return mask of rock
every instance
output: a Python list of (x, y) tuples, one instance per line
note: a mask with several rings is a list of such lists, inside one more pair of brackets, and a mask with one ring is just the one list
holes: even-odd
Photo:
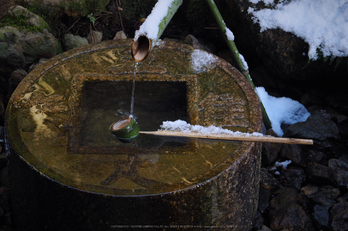
[(271, 197), (272, 193), (271, 191), (265, 188), (261, 187), (259, 189), (259, 193), (258, 210), (261, 214), (262, 213), (269, 207), (269, 201)]
[(340, 194), (340, 190), (331, 186), (325, 186), (319, 187), (312, 185), (307, 185), (301, 189), (301, 192), (309, 198), (311, 203), (309, 210), (313, 218), (313, 221), (318, 230), (329, 230), (330, 222), (330, 210), (331, 206), (335, 204), (336, 199)]
[(311, 106), (317, 105), (320, 106), (322, 105), (322, 100), (315, 95), (311, 92), (307, 93), (305, 93), (301, 98), (300, 100), (301, 104), (302, 104), (307, 108)]
[(253, 230), (258, 230), (263, 226), (264, 220), (260, 213), (260, 212), (257, 211), (255, 215), (255, 217), (253, 223)]
[(298, 145), (293, 145), (283, 144), (281, 149), (280, 156), (281, 157), (288, 160), (291, 160), (293, 164), (300, 165), (298, 166), (305, 167), (305, 163), (304, 154), (302, 151), (301, 147)]
[(27, 9), (19, 5), (15, 5), (10, 7), (5, 14), (5, 16), (8, 15), (18, 17), (22, 16), (27, 18), (27, 20), (23, 21), (27, 24), (26, 25), (35, 27), (40, 28), (49, 28), (48, 24), (39, 16), (31, 12)]
[(78, 36), (77, 36), (70, 34), (65, 34), (63, 43), (65, 48), (65, 50), (69, 50), (75, 48), (88, 44), (88, 40), (85, 38)]
[(347, 162), (336, 159), (330, 159), (328, 165), (330, 173), (330, 175), (332, 179), (338, 186), (348, 188), (348, 164)]
[(343, 155), (339, 157), (339, 160), (343, 161), (347, 163), (348, 163), (348, 154), (344, 155)]
[[(313, 86), (313, 81), (324, 90), (329, 86), (337, 86), (343, 89), (347, 74), (347, 64), (342, 64), (337, 67), (335, 72), (335, 65), (328, 61), (320, 60), (317, 61), (309, 60), (307, 55), (309, 46), (304, 40), (293, 34), (279, 29), (268, 29), (261, 32), (259, 24), (253, 20), (251, 12), (252, 10), (256, 11), (264, 9), (270, 10), (274, 8), (275, 4), (282, 1), (260, 1), (238, 0), (221, 0), (216, 3), (228, 28), (233, 31), (238, 49), (241, 50), (252, 71), (253, 66), (261, 66), (269, 71), (266, 80), (264, 76), (252, 75), (255, 82), (270, 82), (269, 87), (275, 85), (276, 87), (272, 89), (267, 89), (269, 93), (273, 90), (285, 96), (298, 100), (303, 96), (302, 90), (306, 90), (307, 86)], [(204, 18), (201, 20), (208, 20)], [(268, 87), (262, 84), (262, 86)]]
[(268, 227), (264, 225), (259, 229), (257, 230), (260, 231), (270, 231), (272, 230), (268, 228)]
[(321, 229), (325, 228), (328, 229), (329, 227), (329, 218), (330, 220), (329, 210), (327, 207), (316, 204), (313, 209), (313, 211), (312, 215), (314, 219), (317, 229)]
[(317, 191), (307, 196), (311, 199), (310, 200), (314, 202), (312, 213), (312, 215), (314, 219), (315, 224), (318, 230), (321, 229), (329, 229), (330, 213), (329, 211), (331, 207), (335, 202), (339, 194), (340, 196), (340, 192), (338, 189), (334, 188), (331, 186), (326, 186), (322, 187), (320, 187)]
[(325, 101), (329, 106), (338, 111), (344, 114), (348, 114), (348, 95), (346, 92), (342, 91), (335, 91), (329, 95), (325, 100)]
[(9, 98), (18, 85), (25, 77), (28, 73), (24, 70), (22, 69), (18, 69), (13, 72), (12, 73), (9, 79), (9, 85), (8, 94), (8, 98)]
[(337, 125), (339, 130), (342, 137), (346, 139), (348, 138), (348, 119), (344, 119), (346, 120), (340, 121)]
[(43, 58), (42, 57), (39, 61), (34, 63), (30, 66), (28, 71), (30, 72), (40, 65), (41, 64), (47, 61), (49, 59)]
[(317, 186), (313, 185), (307, 185), (301, 188), (301, 192), (306, 196), (308, 197), (313, 194), (317, 192), (320, 189)]
[(187, 35), (184, 40), (184, 43), (192, 46), (195, 48), (204, 50), (208, 52), (214, 53), (214, 49), (212, 49), (205, 45), (201, 44), (197, 38), (190, 34), (191, 35)]
[(337, 203), (331, 208), (330, 213), (331, 211), (332, 222), (331, 224), (332, 230), (337, 231), (342, 231), (347, 230), (348, 224), (348, 203), (346, 198), (345, 198), (342, 197), (337, 199), (338, 203)]
[(323, 187), (318, 187), (318, 189), (317, 191), (313, 193), (308, 195), (307, 197), (316, 204), (318, 204), (329, 209), (331, 206), (335, 204), (336, 199), (340, 194), (340, 190), (331, 186), (321, 186)]
[[(266, 143), (262, 143), (262, 162), (263, 166), (268, 166), (273, 165), (276, 161), (278, 159), (281, 148), (281, 146), (280, 144), (272, 143), (264, 142)], [(271, 132), (267, 132), (267, 136), (268, 135), (276, 136), (274, 132), (270, 133)]]
[(285, 182), (281, 185), (284, 185), (286, 187), (292, 187), (298, 189), (300, 189), (306, 180), (306, 176), (305, 172), (302, 168), (296, 167), (289, 167), (284, 171), (283, 172), (283, 179)]
[(11, 72), (16, 69), (21, 68), (25, 66), (33, 63), (41, 58), (50, 58), (56, 55), (56, 49), (59, 45), (59, 43), (51, 33), (48, 33), (46, 29), (42, 32), (31, 32), (27, 30), (21, 30), (17, 28), (11, 27), (4, 27), (0, 29), (0, 70), (7, 72)]
[(272, 192), (281, 188), (282, 187), (275, 177), (272, 174), (268, 173), (268, 170), (264, 168), (261, 168), (260, 175), (260, 180), (259, 197), (258, 208), (259, 212), (263, 213), (269, 206), (269, 201), (272, 195)]
[(289, 204), (289, 205), (281, 209), (269, 212), (273, 215), (271, 215), (270, 228), (272, 230), (300, 230), (313, 231), (315, 230), (313, 224), (311, 220), (307, 214), (301, 206), (297, 204)]
[(88, 42), (89, 44), (93, 43), (97, 43), (102, 41), (103, 33), (98, 31), (92, 30), (91, 30), (87, 37)]
[[(69, 16), (76, 17), (86, 16), (88, 13), (93, 12), (97, 10), (105, 10), (105, 7), (109, 4), (110, 0), (63, 0), (65, 1), (59, 0), (40, 0), (41, 5), (44, 9), (45, 10), (50, 10), (59, 13), (63, 7), (64, 13), (65, 13)], [(36, 1), (30, 0), (26, 0), (26, 2), (33, 2), (34, 5)]]
[(267, 169), (263, 168), (261, 168), (260, 175), (260, 185), (261, 187), (266, 189), (270, 191), (274, 191), (279, 189), (282, 188), (282, 187), (275, 177), (273, 175), (269, 174)]
[(294, 137), (312, 139), (323, 141), (329, 138), (339, 139), (340, 137), (338, 128), (336, 124), (332, 121), (330, 116), (323, 110), (321, 110), (316, 112), (309, 116), (305, 122), (300, 122), (289, 126), (284, 135), (286, 137)]
[(114, 40), (123, 39), (127, 39), (127, 37), (124, 31), (118, 31), (113, 39)]
[(307, 165), (307, 172), (312, 183), (323, 184), (330, 184), (329, 172), (328, 167), (327, 167), (323, 165), (312, 162), (309, 162)]
[(332, 230), (337, 231), (346, 231), (348, 226), (348, 212), (347, 210), (339, 213), (335, 216), (333, 217), (331, 225), (332, 229)]
[(54, 36), (46, 31), (42, 32), (44, 33), (38, 32), (29, 32), (25, 35), (26, 36), (21, 38), (20, 42), (21, 42), (26, 59), (26, 64), (31, 64), (41, 58), (46, 58), (48, 59), (56, 55), (56, 48), (58, 45), (58, 43)]
[(270, 204), (273, 210), (280, 210), (285, 208), (292, 204), (296, 204), (302, 207), (306, 208), (307, 199), (302, 195), (300, 194), (298, 189), (293, 188), (285, 187), (280, 189), (275, 192), (275, 196), (271, 199)]
[(306, 157), (307, 156), (305, 161), (308, 162), (313, 162), (325, 165), (327, 165), (328, 159), (328, 158), (325, 153), (315, 150), (310, 150), (306, 153)]
[[(0, 94), (0, 117), (2, 114), (3, 116), (5, 112), (4, 99), (4, 98), (2, 94)], [(0, 121), (1, 123), (1, 118)]]
[(0, 170), (6, 167), (7, 165), (7, 161), (6, 154), (4, 151), (2, 154), (0, 149), (0, 154), (1, 152), (0, 157)]
[[(25, 65), (25, 57), (21, 48), (16, 44), (14, 45), (3, 42), (0, 41), (0, 70), (4, 72), (11, 72), (13, 69), (20, 68)], [(0, 30), (0, 35), (1, 33), (1, 28)]]
[(0, 208), (4, 209), (5, 210), (9, 210), (10, 208), (10, 188), (2, 186), (0, 188)]
[(325, 107), (324, 109), (329, 115), (330, 113), (330, 117), (331, 115), (333, 119), (336, 123), (339, 123), (343, 121), (348, 119), (348, 116), (345, 115), (340, 112), (337, 111), (330, 107)]
[(6, 165), (6, 167), (0, 170), (0, 185), (7, 187), (10, 187), (10, 182), (8, 172), (8, 168)]

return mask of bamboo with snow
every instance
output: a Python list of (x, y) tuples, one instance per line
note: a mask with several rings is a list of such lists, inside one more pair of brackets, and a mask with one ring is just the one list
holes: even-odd
[(289, 138), (284, 138), (268, 136), (258, 136), (240, 135), (218, 134), (206, 134), (195, 132), (167, 131), (169, 130), (159, 130), (157, 131), (139, 131), (140, 134), (154, 135), (159, 136), (184, 137), (188, 138), (209, 139), (217, 140), (236, 141), (262, 142), (292, 144), (313, 145), (313, 140), (309, 139)]
[(132, 44), (131, 53), (134, 61), (138, 62), (142, 62), (147, 57), (151, 50), (156, 44), (158, 40), (167, 26), (181, 4), (182, 4), (183, 0), (159, 0), (154, 7), (151, 13), (135, 34), (134, 43)]
[[(246, 78), (254, 89), (257, 95), (258, 95), (257, 91), (255, 90), (255, 86), (253, 82), (249, 72), (248, 67), (243, 57), (239, 52), (234, 42), (234, 38), (229, 38), (228, 33), (229, 33), (233, 36), (232, 32), (228, 29), (214, 1), (215, 0), (206, 0), (206, 1), (210, 8), (217, 22), (220, 29), (223, 34), (229, 48), (236, 62), (237, 62), (238, 68)], [(261, 101), (259, 96), (258, 96), (262, 111), (263, 117), (263, 121), (267, 129), (271, 129), (271, 122), (263, 105)]]

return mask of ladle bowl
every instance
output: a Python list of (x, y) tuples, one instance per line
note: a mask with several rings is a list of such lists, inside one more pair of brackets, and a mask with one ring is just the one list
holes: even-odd
[(111, 124), (110, 129), (111, 133), (119, 140), (122, 142), (127, 143), (131, 142), (139, 136), (139, 129), (138, 124), (135, 119), (132, 115), (124, 117), (123, 118)]

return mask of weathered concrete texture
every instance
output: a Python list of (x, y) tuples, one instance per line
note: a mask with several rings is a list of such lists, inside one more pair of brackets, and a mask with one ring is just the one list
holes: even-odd
[[(60, 230), (64, 229), (105, 230), (124, 228), (175, 228), (191, 230), (201, 230), (205, 227), (218, 227), (231, 230), (251, 230), (257, 206), (261, 151), (261, 145), (251, 142), (232, 142), (197, 140), (184, 140), (178, 145), (176, 140), (168, 140), (156, 137), (139, 137), (136, 143), (124, 144), (115, 139), (108, 130), (108, 126), (115, 121), (120, 98), (130, 91), (124, 91), (134, 78), (134, 63), (131, 59), (130, 50), (131, 40), (119, 40), (84, 46), (64, 53), (45, 62), (32, 71), (19, 85), (11, 97), (7, 111), (7, 127), (12, 148), (10, 155), (10, 172), (14, 220), (18, 230)], [(140, 127), (163, 121), (174, 114), (185, 117), (191, 124), (213, 125), (246, 132), (261, 132), (261, 112), (255, 92), (246, 79), (231, 65), (216, 57), (212, 64), (205, 67), (205, 71), (197, 73), (191, 66), (193, 47), (167, 41), (162, 45), (155, 47), (147, 59), (138, 67), (136, 77), (136, 93), (146, 86), (142, 96), (136, 95), (135, 114)], [(176, 98), (182, 97), (184, 91), (185, 108), (179, 102), (180, 110), (172, 108)], [(157, 88), (164, 88), (164, 92)]]

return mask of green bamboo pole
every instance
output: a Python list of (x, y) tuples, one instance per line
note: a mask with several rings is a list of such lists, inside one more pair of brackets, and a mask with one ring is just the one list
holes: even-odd
[[(132, 55), (133, 59), (137, 62), (142, 62), (147, 57), (151, 50), (155, 45), (167, 26), (179, 7), (182, 5), (183, 0), (173, 0), (169, 5), (167, 0), (159, 0), (154, 7), (151, 13), (135, 34), (135, 40), (132, 46)], [(158, 33), (154, 33), (154, 32), (153, 28), (158, 29)], [(163, 15), (164, 10), (167, 10), (165, 15)], [(167, 6), (167, 9), (163, 9), (163, 6)], [(164, 17), (158, 17), (162, 15)]]
[(259, 99), (260, 104), (261, 106), (263, 117), (263, 121), (267, 130), (271, 128), (271, 122), (257, 92), (255, 88), (255, 86), (252, 80), (249, 72), (248, 67), (243, 61), (237, 48), (233, 40), (232, 39), (228, 39), (226, 32), (228, 28), (227, 28), (225, 23), (214, 1), (215, 0), (206, 0), (217, 22), (220, 29), (223, 34), (229, 48), (234, 58), (237, 63), (238, 68), (243, 74), (250, 83), (251, 85), (254, 89)]

